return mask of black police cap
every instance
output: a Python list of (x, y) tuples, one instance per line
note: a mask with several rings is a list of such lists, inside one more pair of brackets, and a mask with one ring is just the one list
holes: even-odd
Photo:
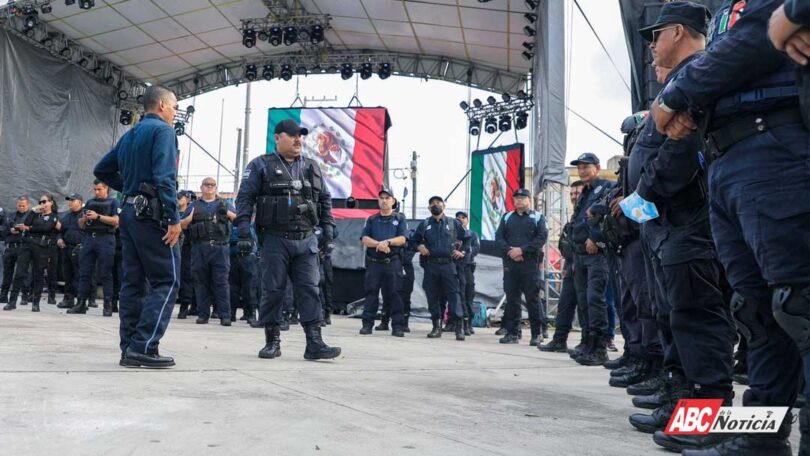
[(308, 129), (300, 126), (298, 123), (291, 119), (286, 119), (276, 124), (274, 132), (276, 134), (285, 133), (291, 136), (299, 135), (306, 136), (308, 133)]
[(463, 217), (461, 218), (469, 218), (467, 213), (463, 211), (458, 211), (457, 213), (456, 211), (455, 218)]
[(444, 203), (444, 201), (442, 197), (437, 195), (435, 195), (429, 198), (429, 204), (431, 204), (436, 200), (440, 201), (440, 202)]
[(383, 186), (378, 193), (378, 196), (380, 196), (384, 193), (390, 195), (388, 196), (394, 197), (394, 193), (389, 187)]
[(671, 2), (663, 5), (658, 18), (655, 23), (639, 30), (640, 35), (647, 41), (653, 41), (653, 31), (662, 28), (668, 24), (681, 24), (689, 27), (705, 36), (707, 34), (708, 24), (711, 17), (711, 13), (705, 6), (691, 2)]
[(69, 201), (70, 200), (79, 200), (83, 201), (83, 197), (81, 194), (77, 193), (73, 193), (69, 195), (64, 198)]
[(570, 163), (571, 165), (576, 166), (579, 164), (590, 164), (599, 165), (599, 160), (596, 155), (592, 153), (587, 152), (582, 154), (575, 160)]
[(527, 189), (518, 189), (513, 192), (513, 197), (517, 197), (522, 196), (527, 197), (531, 197), (530, 191)]

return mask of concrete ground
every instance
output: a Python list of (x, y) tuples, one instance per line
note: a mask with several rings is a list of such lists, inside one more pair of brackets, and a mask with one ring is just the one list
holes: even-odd
[[(624, 390), (607, 386), (609, 372), (601, 367), (580, 367), (563, 354), (546, 354), (526, 345), (499, 345), (493, 329), (480, 329), (463, 344), (448, 334), (438, 340), (425, 339), (428, 324), (412, 324), (412, 332), (402, 340), (383, 333), (359, 337), (359, 321), (337, 316), (323, 334), (327, 343), (343, 347), (343, 355), (332, 362), (309, 362), (302, 359), (305, 342), (300, 327), (281, 334), (283, 357), (275, 360), (261, 360), (256, 355), (263, 342), (263, 332), (239, 322), (227, 329), (216, 323), (196, 325), (193, 318), (172, 321), (160, 351), (175, 358), (178, 366), (167, 371), (119, 368), (117, 318), (103, 318), (99, 308), (84, 316), (67, 315), (50, 305), (43, 305), (41, 314), (32, 313), (27, 305), (0, 316), (0, 455), (235, 454), (314, 455), (627, 455), (670, 454), (658, 449), (649, 435), (634, 431), (626, 420), (635, 410)], [(798, 432), (794, 427), (793, 444), (797, 448)]]

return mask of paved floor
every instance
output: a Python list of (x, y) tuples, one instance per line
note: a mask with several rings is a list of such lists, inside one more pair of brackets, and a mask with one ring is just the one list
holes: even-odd
[(339, 317), (323, 332), (327, 343), (343, 347), (343, 356), (331, 362), (303, 361), (304, 339), (299, 327), (282, 334), (283, 358), (262, 361), (256, 355), (263, 342), (263, 333), (240, 322), (229, 328), (216, 324), (196, 325), (193, 318), (172, 321), (160, 352), (176, 357), (177, 368), (159, 371), (133, 370), (118, 367), (117, 318), (102, 318), (97, 308), (85, 316), (65, 315), (54, 306), (44, 305), (41, 314), (31, 313), (28, 305), (0, 316), (0, 455), (231, 454), (326, 455), (625, 455), (670, 454), (656, 448), (648, 435), (631, 430), (626, 417), (635, 411), (623, 389), (607, 387), (608, 371), (600, 367), (581, 368), (562, 354), (544, 354), (527, 345), (499, 345), (493, 329), (480, 329), (463, 344), (450, 337), (427, 340), (428, 324), (412, 324), (413, 332), (401, 340), (386, 334), (358, 336), (359, 321)]

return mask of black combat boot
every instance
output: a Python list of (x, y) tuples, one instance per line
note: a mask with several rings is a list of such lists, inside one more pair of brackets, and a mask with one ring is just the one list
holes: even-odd
[(679, 399), (690, 398), (694, 394), (681, 373), (670, 372), (666, 378), (665, 383), (665, 387), (668, 391), (667, 401), (660, 407), (656, 409), (650, 414), (634, 414), (630, 415), (629, 420), (630, 424), (640, 431), (646, 433), (653, 434), (658, 430), (663, 430), (669, 422), (675, 407)]
[(9, 298), (7, 303), (3, 308), (4, 311), (8, 311), (16, 309), (16, 305), (18, 297), (18, 292), (12, 291)]
[(404, 337), (404, 332), (402, 327), (398, 325), (393, 325), (392, 328), (391, 335), (394, 337)]
[(441, 319), (436, 319), (432, 320), (433, 327), (432, 329), (427, 335), (428, 338), (440, 338), (442, 333), (441, 323)]
[(594, 341), (592, 350), (588, 353), (575, 359), (578, 364), (586, 366), (600, 366), (609, 360), (607, 353), (607, 339), (599, 338)]
[(188, 314), (188, 309), (189, 305), (187, 304), (182, 303), (181, 302), (179, 311), (177, 317), (179, 319), (186, 319)]
[(20, 305), (27, 305), (30, 300), (30, 291), (23, 291), (22, 293)]
[(49, 289), (48, 293), (48, 297), (47, 304), (53, 305), (57, 304), (56, 299), (56, 295), (55, 290), (51, 290)]
[(543, 340), (544, 340), (542, 336), (542, 329), (540, 328), (536, 328), (532, 327), (531, 330), (530, 346), (536, 346), (540, 345)]
[(605, 363), (603, 367), (612, 371), (623, 367), (627, 365), (633, 358), (628, 354), (626, 353), (621, 356), (610, 361)]
[(372, 334), (374, 328), (373, 326), (373, 322), (371, 321), (362, 321), (362, 326), (359, 332), (360, 335), (368, 335)]
[[(685, 450), (704, 449), (717, 445), (728, 439), (732, 438), (735, 434), (721, 433), (711, 433), (703, 435), (689, 435), (673, 434), (669, 435), (660, 430), (654, 433), (653, 438), (655, 443), (673, 452), (680, 452)], [(734, 391), (717, 391), (713, 392), (699, 389), (695, 389), (693, 397), (696, 399), (706, 398), (707, 399), (723, 399), (722, 406), (732, 406)]]
[(110, 299), (105, 298), (103, 302), (103, 316), (106, 317), (112, 317), (112, 304)]
[(455, 337), (457, 341), (464, 341), (465, 339), (463, 320), (459, 319), (454, 321), (454, 327)]
[(116, 298), (112, 298), (111, 305), (112, 303), (112, 312), (114, 313), (118, 313), (119, 311), (118, 299)]
[(638, 408), (653, 410), (662, 406), (668, 399), (668, 392), (663, 386), (656, 392), (650, 395), (633, 396), (632, 401), (633, 405)]
[(566, 350), (571, 358), (574, 359), (580, 356), (585, 352), (589, 350), (590, 343), (590, 337), (587, 335), (583, 335), (580, 343), (573, 348)]
[(325, 325), (330, 325), (332, 324), (331, 319), (331, 311), (329, 310), (324, 310), (323, 313), (323, 321)]
[(373, 329), (380, 331), (387, 331), (390, 329), (389, 326), (390, 317), (386, 314), (381, 315), (381, 320), (379, 324)]
[(244, 313), (243, 317), (244, 317), (247, 324), (253, 326), (253, 325), (256, 321), (256, 315), (254, 310), (250, 308), (250, 310)]
[(72, 308), (75, 304), (75, 300), (73, 296), (69, 295), (65, 295), (64, 299), (59, 303), (57, 304), (57, 308), (62, 309), (67, 309)]
[(290, 322), (288, 317), (282, 317), (282, 322), (280, 326), (280, 330), (283, 331), (288, 331), (290, 328)]
[(665, 379), (667, 378), (667, 374), (661, 370), (657, 365), (656, 367), (651, 370), (649, 376), (642, 382), (630, 385), (627, 388), (627, 394), (632, 396), (649, 395), (656, 393), (665, 383)]
[(341, 347), (329, 347), (322, 339), (320, 326), (316, 324), (311, 324), (304, 327), (304, 329), (306, 336), (306, 347), (304, 355), (304, 358), (308, 360), (331, 359), (335, 358), (341, 354)]
[(474, 327), (472, 323), (472, 318), (471, 318), (467, 320), (467, 327), (470, 335), (474, 335), (475, 333)]
[(80, 297), (77, 302), (76, 306), (73, 307), (67, 310), (66, 314), (86, 314), (88, 309), (87, 302), (87, 298)]
[(647, 360), (640, 360), (633, 364), (633, 368), (628, 372), (623, 375), (611, 376), (609, 383), (610, 386), (615, 387), (625, 388), (630, 385), (638, 383), (646, 379), (649, 375), (653, 367), (651, 362)]
[(8, 303), (8, 290), (3, 290), (5, 291), (0, 291), (0, 304), (4, 304)]
[(34, 299), (36, 300), (32, 301), (32, 312), (40, 312), (40, 300), (38, 299)]
[(568, 349), (567, 345), (567, 341), (561, 337), (557, 337), (556, 332), (555, 335), (552, 339), (550, 343), (546, 344), (539, 345), (538, 349), (543, 352), (550, 352), (567, 353)]
[[(610, 371), (610, 377), (619, 377), (624, 376), (636, 370), (637, 369), (637, 365), (643, 362), (642, 358), (637, 358), (626, 358), (625, 364), (624, 366)], [(646, 377), (638, 381), (630, 384), (638, 383), (646, 379)]]
[(517, 330), (508, 330), (503, 337), (499, 339), (499, 343), (504, 344), (518, 344), (520, 338), (518, 334)]
[(97, 308), (98, 306), (96, 302), (96, 298), (94, 295), (93, 297), (88, 299), (87, 302), (87, 307), (92, 308)]
[(502, 325), (495, 333), (495, 335), (499, 336), (503, 336), (507, 334), (507, 329), (506, 327)]
[(264, 329), (266, 341), (265, 347), (261, 349), (258, 355), (259, 358), (268, 359), (272, 359), (281, 356), (280, 341), (280, 326), (266, 326)]
[(206, 317), (202, 315), (199, 315), (196, 320), (196, 324), (208, 324), (209, 322), (209, 317)]
[(471, 323), (469, 319), (464, 319), (462, 323), (463, 325), (464, 336), (469, 336), (473, 334), (472, 329)]

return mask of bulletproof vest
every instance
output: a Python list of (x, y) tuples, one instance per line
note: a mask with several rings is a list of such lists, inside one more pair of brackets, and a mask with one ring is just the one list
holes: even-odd
[[(99, 200), (94, 198), (86, 202), (84, 206), (84, 210), (91, 210), (102, 216), (112, 216), (117, 214), (113, 214), (113, 201), (110, 197), (104, 200)], [(88, 219), (85, 224), (85, 231), (89, 232), (113, 234), (115, 232), (115, 228), (98, 220), (90, 220)]]
[(77, 222), (79, 214), (70, 212), (62, 219), (62, 233), (64, 241), (69, 244), (80, 244), (82, 240), (81, 232)]
[(318, 225), (318, 202), (323, 186), (322, 176), (318, 167), (311, 160), (304, 158), (304, 167), (300, 180), (293, 181), (291, 177), (292, 171), (278, 154), (270, 154), (262, 157), (265, 167), (260, 193), (257, 200), (256, 225), (260, 232), (268, 229), (280, 231), (295, 231), (304, 232), (312, 230)]
[(208, 212), (202, 200), (198, 200), (193, 203), (193, 213), (192, 220), (189, 226), (189, 235), (191, 242), (196, 242), (201, 241), (206, 242), (210, 241), (225, 242), (229, 240), (231, 223), (227, 215), (227, 206), (223, 200), (219, 199), (219, 204), (216, 211), (213, 214)]
[[(19, 224), (24, 224), (30, 213), (30, 211), (24, 213), (20, 213), (15, 211), (13, 215), (9, 215), (7, 219), (7, 225), (9, 229)], [(9, 231), (9, 234), (6, 239), (6, 243), (14, 243), (21, 242), (25, 236), (25, 233), (20, 233), (14, 234)]]
[(573, 243), (571, 239), (573, 229), (573, 225), (569, 222), (562, 228), (559, 240), (558, 247), (561, 253), (564, 258), (569, 259), (573, 258), (574, 254), (574, 248)]

